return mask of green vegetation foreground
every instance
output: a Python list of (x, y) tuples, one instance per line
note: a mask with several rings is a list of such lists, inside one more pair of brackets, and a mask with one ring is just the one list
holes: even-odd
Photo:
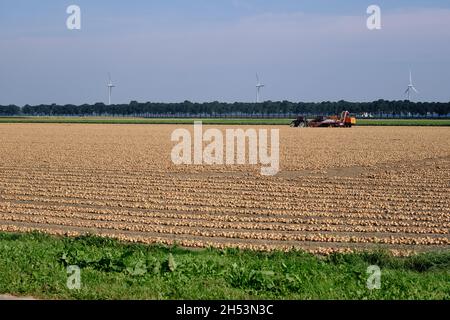
[[(206, 125), (289, 125), (293, 119), (235, 119), (217, 118), (195, 119), (190, 119), (184, 118), (180, 119), (172, 118), (137, 118), (115, 117), (0, 117), (0, 123), (54, 123), (109, 124), (177, 124), (181, 125), (184, 124), (189, 125), (194, 123), (194, 121), (201, 121)], [(383, 119), (379, 120), (371, 119), (357, 119), (357, 126), (450, 126), (450, 119)]]
[[(0, 294), (29, 295), (39, 298), (60, 299), (450, 299), (450, 251), (423, 254), (405, 258), (394, 257), (385, 252), (349, 254), (337, 254), (326, 257), (316, 256), (299, 251), (266, 253), (235, 250), (189, 250), (176, 247), (171, 248), (125, 243), (114, 240), (90, 236), (74, 238), (50, 236), (36, 233), (24, 234), (0, 233)], [(67, 289), (67, 266), (76, 265), (81, 268), (81, 289)], [(368, 277), (367, 268), (372, 265), (376, 265), (381, 268), (381, 288), (369, 290), (366, 285)]]

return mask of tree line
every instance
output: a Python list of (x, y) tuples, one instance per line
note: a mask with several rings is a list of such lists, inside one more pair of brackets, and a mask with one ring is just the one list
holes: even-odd
[(106, 105), (102, 103), (75, 105), (42, 104), (33, 106), (27, 105), (20, 107), (14, 105), (0, 106), (0, 115), (12, 116), (17, 115), (44, 116), (63, 116), (67, 115), (80, 116), (112, 116), (143, 115), (147, 114), (156, 115), (184, 114), (195, 115), (245, 114), (250, 115), (257, 114), (261, 115), (270, 114), (339, 114), (342, 110), (347, 110), (354, 114), (370, 113), (375, 116), (380, 115), (419, 115), (436, 114), (441, 116), (450, 114), (450, 103), (395, 101), (378, 100), (371, 102), (350, 102), (346, 101), (313, 103), (281, 101), (268, 101), (260, 103), (244, 103), (240, 102), (228, 103), (215, 102), (197, 103), (186, 101), (179, 103), (157, 103), (151, 102), (141, 103), (134, 101), (127, 104)]

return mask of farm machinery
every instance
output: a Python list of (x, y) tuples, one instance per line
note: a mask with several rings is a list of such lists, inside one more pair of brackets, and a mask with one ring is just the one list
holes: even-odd
[(347, 111), (343, 111), (340, 117), (336, 116), (324, 117), (326, 116), (319, 116), (312, 119), (307, 119), (306, 117), (302, 116), (297, 117), (297, 119), (291, 122), (290, 126), (293, 127), (301, 127), (299, 128), (306, 127), (347, 127), (349, 128), (356, 124), (356, 118), (350, 116), (350, 113)]

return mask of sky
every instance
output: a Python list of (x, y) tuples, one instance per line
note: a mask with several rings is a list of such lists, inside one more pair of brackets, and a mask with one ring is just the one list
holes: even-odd
[[(107, 86), (109, 72), (115, 85), (112, 103), (127, 103), (131, 101), (174, 102), (189, 101), (254, 102), (256, 92), (256, 72), (265, 86), (261, 93), (262, 100), (283, 100), (313, 102), (346, 100), (351, 101), (402, 100), (409, 81), (409, 69), (413, 72), (413, 83), (420, 93), (412, 96), (413, 101), (450, 101), (450, 0), (228, 0), (138, 0), (122, 1), (92, 0), (42, 0), (38, 1), (0, 0), (0, 105), (77, 104), (107, 102), (108, 96)], [(78, 5), (81, 10), (81, 30), (69, 30), (65, 24), (69, 14), (65, 11), (69, 5)], [(367, 29), (368, 6), (374, 4), (381, 8), (381, 30)]]

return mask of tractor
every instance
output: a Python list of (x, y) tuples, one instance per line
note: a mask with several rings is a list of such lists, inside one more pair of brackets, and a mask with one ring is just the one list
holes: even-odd
[(307, 119), (306, 117), (302, 116), (297, 117), (297, 119), (291, 122), (290, 127), (298, 127), (302, 128), (307, 127), (315, 127), (313, 128), (320, 127), (351, 127), (356, 124), (356, 118), (350, 117), (350, 113), (347, 111), (343, 111), (340, 117), (336, 116), (327, 117), (323, 116), (319, 116), (312, 119)]

